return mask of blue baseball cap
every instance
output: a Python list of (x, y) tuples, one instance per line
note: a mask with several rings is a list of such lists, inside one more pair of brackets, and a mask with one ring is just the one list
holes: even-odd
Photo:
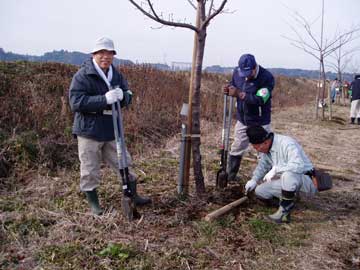
[(252, 71), (256, 66), (257, 65), (254, 56), (250, 54), (243, 54), (240, 58), (238, 63), (239, 69), (240, 67), (239, 73), (241, 77), (249, 77), (252, 73)]

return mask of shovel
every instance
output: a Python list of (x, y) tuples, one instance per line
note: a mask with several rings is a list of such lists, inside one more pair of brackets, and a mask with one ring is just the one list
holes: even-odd
[[(220, 163), (220, 168), (217, 173), (216, 182), (216, 187), (222, 189), (226, 187), (228, 183), (228, 175), (226, 171), (227, 165), (228, 154), (229, 144), (229, 139), (232, 117), (233, 103), (233, 99), (232, 97), (225, 94), (224, 97), (223, 123), (222, 136), (222, 143), (220, 152), (221, 156)], [(230, 108), (228, 111), (228, 103), (230, 103)]]
[(135, 205), (134, 195), (129, 187), (129, 181), (130, 181), (128, 164), (126, 152), (126, 148), (124, 136), (124, 132), (121, 109), (120, 102), (119, 100), (112, 104), (112, 114), (114, 129), (117, 152), (119, 172), (121, 179), (123, 193), (122, 200), (122, 208), (124, 216), (130, 221), (140, 216), (136, 209), (136, 203)]

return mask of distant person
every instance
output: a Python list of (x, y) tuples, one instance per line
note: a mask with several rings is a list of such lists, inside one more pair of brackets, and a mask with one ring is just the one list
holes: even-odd
[(355, 124), (355, 118), (357, 118), (357, 124), (360, 125), (360, 75), (358, 74), (359, 75), (355, 75), (355, 77), (351, 84), (350, 88), (351, 90), (351, 108), (350, 112), (351, 124)]
[(251, 179), (246, 183), (245, 187), (246, 193), (254, 190), (257, 197), (261, 200), (268, 203), (272, 203), (274, 198), (280, 200), (278, 211), (268, 217), (276, 223), (290, 222), (290, 214), (295, 205), (295, 197), (298, 192), (310, 195), (314, 195), (317, 191), (310, 176), (313, 174), (313, 166), (311, 162), (304, 152), (302, 148), (293, 138), (286, 136), (269, 132), (260, 126), (251, 126), (246, 131), (249, 138), (250, 142), (257, 151), (261, 153), (261, 157)]
[(330, 90), (331, 98), (331, 102), (334, 103), (337, 95), (338, 92), (339, 94), (340, 88), (340, 80), (339, 82), (338, 78), (335, 78), (333, 82), (331, 83)]
[[(96, 41), (94, 49), (91, 51), (92, 57), (85, 62), (74, 76), (71, 83), (69, 95), (71, 109), (75, 114), (73, 128), (73, 134), (77, 137), (78, 143), (78, 150), (80, 162), (80, 190), (85, 193), (89, 204), (93, 213), (99, 215), (103, 213), (98, 200), (97, 189), (100, 183), (100, 165), (103, 160), (110, 165), (118, 175), (119, 171), (117, 154), (112, 116), (111, 105), (120, 99), (122, 106), (128, 106), (131, 102), (132, 94), (124, 77), (116, 69), (112, 64), (114, 57), (116, 53), (112, 39), (103, 37)], [(129, 188), (135, 196), (135, 203), (139, 205), (150, 203), (150, 199), (141, 197), (136, 194), (136, 181), (134, 173), (130, 171), (130, 181)], [(129, 164), (131, 166), (131, 159), (129, 153), (127, 153)]]
[(270, 132), (271, 128), (270, 124), (271, 120), (271, 104), (272, 92), (275, 83), (273, 75), (268, 70), (257, 64), (254, 56), (250, 54), (244, 54), (239, 58), (238, 66), (234, 69), (231, 82), (230, 84), (224, 87), (224, 94), (231, 96), (236, 97), (237, 101), (237, 120), (234, 133), (234, 141), (231, 146), (227, 172), (229, 181), (234, 181), (239, 180), (236, 176), (239, 170), (243, 154), (248, 147), (249, 141), (245, 131), (249, 125), (260, 125)]
[(349, 98), (348, 94), (350, 87), (350, 86), (349, 82), (345, 80), (342, 86), (342, 91), (343, 97), (346, 98), (344, 99)]

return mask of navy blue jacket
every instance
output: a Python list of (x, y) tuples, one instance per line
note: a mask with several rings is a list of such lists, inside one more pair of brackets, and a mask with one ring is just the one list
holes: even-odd
[[(109, 141), (114, 140), (114, 129), (111, 115), (104, 115), (103, 110), (111, 110), (111, 106), (107, 104), (105, 94), (108, 90), (108, 87), (96, 70), (91, 59), (89, 59), (83, 64), (78, 72), (74, 76), (71, 83), (69, 93), (70, 105), (72, 110), (75, 114), (73, 126), (73, 134), (93, 139), (99, 141)], [(127, 81), (125, 79), (113, 66), (113, 76), (111, 84), (114, 87), (118, 86), (125, 91), (129, 89)]]
[(360, 75), (356, 75), (354, 80), (351, 84), (351, 88), (350, 88), (352, 92), (352, 96), (351, 101), (355, 100), (359, 100), (360, 98)]
[[(233, 74), (231, 84), (242, 91), (247, 92), (244, 101), (237, 97), (237, 119), (243, 124), (247, 126), (254, 125), (266, 125), (270, 123), (271, 119), (271, 97), (273, 88), (275, 83), (273, 75), (267, 70), (260, 66), (256, 78), (246, 81), (245, 78), (239, 75), (239, 67), (235, 68)], [(265, 104), (263, 99), (256, 95), (257, 91), (262, 88), (267, 88), (270, 93), (270, 97)]]

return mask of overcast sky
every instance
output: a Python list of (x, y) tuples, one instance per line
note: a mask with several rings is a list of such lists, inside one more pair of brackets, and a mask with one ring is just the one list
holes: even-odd
[[(120, 58), (139, 62), (166, 63), (170, 65), (172, 61), (191, 62), (194, 33), (188, 29), (164, 27), (158, 29), (159, 25), (145, 17), (126, 0), (105, 0), (101, 1), (91, 0), (0, 0), (0, 45), (5, 51), (23, 54), (40, 55), (50, 51), (64, 49), (70, 51), (90, 52), (97, 37), (107, 36), (113, 39)], [(226, 7), (231, 13), (219, 15), (209, 24), (204, 60), (204, 66), (214, 65), (235, 66), (241, 54), (246, 53), (254, 54), (258, 62), (265, 67), (273, 67), (317, 69), (319, 65), (315, 59), (292, 45), (282, 36), (295, 37), (289, 25), (296, 26), (290, 10), (295, 10), (310, 22), (314, 22), (313, 27), (318, 37), (320, 30), (321, 0), (229, 0)], [(325, 0), (325, 37), (332, 39), (337, 30), (346, 31), (360, 24), (360, 0)], [(196, 13), (186, 0), (153, 0), (156, 9), (166, 14), (172, 13), (174, 18), (194, 22)], [(360, 50), (354, 57), (354, 64), (360, 65)], [(349, 49), (360, 45), (360, 39), (349, 45)], [(302, 28), (297, 27), (301, 32)]]

